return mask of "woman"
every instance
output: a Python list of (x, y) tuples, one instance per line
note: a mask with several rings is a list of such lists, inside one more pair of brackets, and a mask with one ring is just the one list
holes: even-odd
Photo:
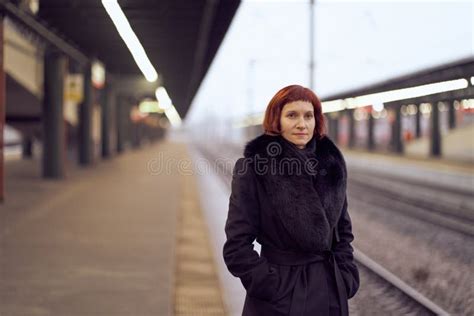
[[(244, 157), (237, 161), (234, 169), (228, 216), (225, 228), (227, 239), (223, 249), (224, 259), (230, 272), (240, 279), (247, 292), (242, 315), (348, 315), (348, 299), (354, 296), (359, 286), (359, 276), (353, 257), (351, 222), (347, 209), (346, 187), (347, 173), (343, 156), (331, 140), (324, 135), (324, 120), (320, 102), (312, 90), (293, 84), (278, 91), (267, 106), (263, 126), (266, 133), (251, 141), (245, 146)], [(262, 246), (260, 255), (252, 248), (255, 238)]]

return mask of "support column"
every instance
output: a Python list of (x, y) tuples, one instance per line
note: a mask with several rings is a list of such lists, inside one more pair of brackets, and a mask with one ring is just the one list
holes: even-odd
[(393, 107), (395, 115), (392, 128), (392, 143), (394, 152), (401, 153), (403, 153), (403, 145), (401, 137), (402, 124), (401, 123), (401, 104), (397, 104), (393, 106)]
[(65, 160), (65, 124), (63, 114), (64, 84), (64, 78), (67, 67), (67, 60), (65, 56), (56, 50), (46, 50), (44, 58), (44, 86), (43, 109), (43, 177), (48, 178), (61, 178), (64, 176)]
[(348, 113), (349, 123), (349, 139), (348, 144), (349, 148), (353, 148), (355, 145), (355, 124), (354, 113), (354, 109), (350, 109), (347, 113)]
[(131, 144), (133, 148), (139, 148), (140, 146), (141, 137), (140, 136), (140, 127), (141, 123), (139, 122), (132, 122), (131, 125), (131, 132), (132, 136), (131, 140)]
[(127, 97), (124, 104), (123, 109), (124, 117), (123, 115), (124, 121), (124, 139), (125, 143), (132, 147), (133, 140), (134, 122), (132, 122), (130, 115), (131, 110), (132, 106), (132, 103), (128, 97)]
[(24, 136), (22, 140), (22, 157), (25, 159), (29, 159), (33, 157), (33, 148), (32, 150), (33, 144), (33, 140), (31, 136)]
[(432, 103), (431, 119), (430, 140), (431, 149), (430, 152), (431, 156), (440, 157), (441, 155), (441, 135), (439, 119), (440, 115), (439, 116), (439, 111), (438, 102), (436, 101)]
[(145, 144), (149, 141), (148, 132), (148, 127), (142, 120), (141, 124), (141, 128), (140, 137), (142, 145), (144, 142)]
[(125, 104), (124, 99), (122, 96), (118, 96), (115, 98), (116, 102), (116, 135), (117, 140), (116, 145), (117, 145), (116, 149), (118, 153), (120, 153), (124, 151), (126, 127), (125, 122)]
[(107, 85), (102, 92), (103, 94), (101, 105), (102, 109), (101, 125), (102, 153), (102, 157), (107, 158), (112, 157), (111, 142), (111, 137), (112, 117), (112, 110), (113, 94), (111, 86)]
[(147, 125), (146, 126), (146, 136), (149, 143), (152, 143), (152, 130), (151, 126)]
[(339, 135), (339, 116), (338, 114), (332, 119), (333, 127), (333, 138), (337, 145), (338, 142), (339, 143), (338, 137)]
[(93, 159), (92, 125), (93, 97), (93, 89), (91, 79), (91, 64), (86, 64), (84, 72), (84, 90), (83, 101), (80, 106), (79, 113), (79, 142), (78, 140), (79, 148), (79, 163), (85, 166), (91, 164)]
[(328, 129), (329, 136), (333, 141), (337, 143), (338, 129), (338, 113), (330, 112), (332, 113), (328, 113), (327, 117)]
[(374, 110), (371, 108), (370, 112), (368, 116), (368, 122), (367, 127), (368, 125), (367, 144), (367, 148), (370, 152), (371, 151), (375, 148), (374, 135), (374, 118), (372, 114)]
[(416, 112), (415, 123), (415, 138), (420, 138), (421, 136), (421, 117), (420, 104), (416, 105), (416, 107), (417, 111)]
[(329, 115), (331, 114), (327, 114), (326, 117), (326, 124), (327, 132), (329, 136), (329, 138), (333, 139), (332, 130), (333, 129), (332, 125), (333, 125), (331, 116)]
[(109, 145), (110, 157), (115, 156), (116, 151), (114, 150), (117, 146), (117, 129), (118, 127), (116, 118), (117, 116), (117, 102), (116, 91), (114, 86), (111, 86), (111, 90), (110, 90), (108, 95), (109, 113)]
[(4, 60), (4, 34), (3, 30), (4, 22), (4, 17), (2, 12), (0, 12), (0, 202), (4, 202), (4, 133), (5, 119), (6, 97), (5, 83)]
[(448, 101), (447, 100), (448, 106), (448, 111), (449, 109), (448, 115), (449, 115), (448, 119), (448, 123), (449, 129), (453, 129), (456, 128), (456, 110), (454, 106), (454, 101), (452, 100)]

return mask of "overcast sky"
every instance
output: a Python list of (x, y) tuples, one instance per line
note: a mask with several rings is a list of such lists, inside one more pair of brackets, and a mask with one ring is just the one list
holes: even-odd
[[(400, 1), (396, 2), (378, 1), (316, 1), (315, 12), (315, 80), (314, 91), (321, 97), (370, 84), (474, 55), (474, 7), (472, 1)], [(195, 122), (212, 113), (220, 117), (242, 117), (246, 114), (263, 111), (269, 100), (278, 89), (290, 84), (309, 85), (309, 1), (248, 0), (242, 2), (213, 63), (194, 100), (186, 121)]]

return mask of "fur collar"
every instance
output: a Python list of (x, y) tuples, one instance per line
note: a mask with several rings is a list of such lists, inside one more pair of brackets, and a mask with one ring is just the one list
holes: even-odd
[(244, 156), (253, 162), (254, 170), (259, 182), (286, 230), (303, 251), (311, 252), (329, 250), (332, 230), (337, 224), (345, 199), (347, 173), (343, 156), (333, 142), (326, 135), (319, 139), (313, 137), (304, 150), (299, 149), (294, 145), (280, 136), (272, 136), (264, 134), (247, 143), (244, 152)]

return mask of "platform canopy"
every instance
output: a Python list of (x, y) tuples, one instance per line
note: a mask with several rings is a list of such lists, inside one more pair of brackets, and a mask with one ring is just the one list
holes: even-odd
[[(160, 81), (166, 88), (180, 116), (184, 117), (226, 33), (240, 3), (240, 0), (162, 0), (158, 1), (140, 0), (118, 0), (120, 5), (158, 74)], [(118, 76), (140, 75), (141, 72), (102, 4), (100, 0), (41, 0), (37, 17), (41, 21), (89, 57), (98, 59), (104, 63), (108, 72)]]

